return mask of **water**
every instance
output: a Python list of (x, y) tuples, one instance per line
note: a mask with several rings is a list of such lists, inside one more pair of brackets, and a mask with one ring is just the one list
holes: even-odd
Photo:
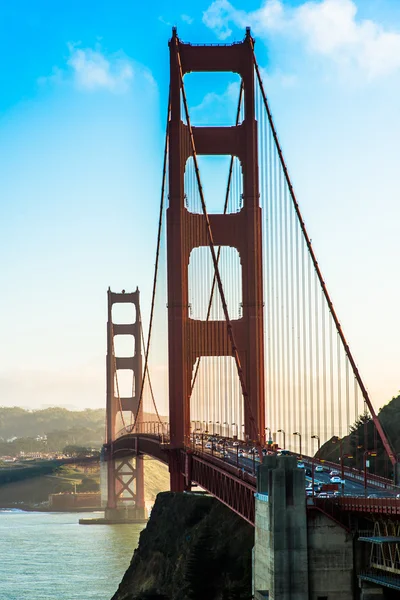
[(109, 600), (115, 592), (136, 548), (142, 526), (138, 525), (78, 525), (78, 519), (102, 516), (97, 513), (39, 513), (0, 510), (0, 600)]

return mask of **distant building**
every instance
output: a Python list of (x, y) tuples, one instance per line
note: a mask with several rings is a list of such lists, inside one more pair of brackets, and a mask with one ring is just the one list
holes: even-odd
[(5, 463), (11, 463), (16, 461), (17, 459), (15, 457), (7, 456), (0, 456), (0, 461), (1, 461)]
[(49, 505), (51, 509), (63, 511), (64, 510), (78, 510), (82, 508), (88, 508), (99, 509), (101, 504), (100, 492), (72, 493), (67, 492), (65, 493), (53, 494), (49, 495)]

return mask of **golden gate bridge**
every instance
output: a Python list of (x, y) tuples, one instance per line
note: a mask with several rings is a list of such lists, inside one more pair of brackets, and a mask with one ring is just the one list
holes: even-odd
[[(354, 494), (326, 499), (314, 498), (308, 508), (321, 510), (346, 524), (351, 513), (400, 516), (400, 505), (392, 479), (367, 472), (367, 461), (381, 450), (396, 479), (398, 459), (376, 413), (337, 316), (302, 217), (277, 136), (249, 28), (242, 42), (225, 45), (197, 45), (181, 42), (174, 28), (170, 43), (170, 80), (154, 279), (148, 331), (145, 339), (140, 311), (139, 292), (108, 292), (106, 453), (108, 476), (108, 511), (131, 505), (137, 518), (145, 518), (142, 455), (147, 454), (169, 465), (171, 491), (181, 492), (199, 484), (249, 522), (254, 524), (254, 493), (256, 489), (256, 468), (274, 443), (300, 457), (314, 471), (316, 465), (339, 466), (321, 458), (321, 446), (330, 441), (340, 445), (342, 481), (353, 482)], [(185, 75), (194, 72), (234, 72), (240, 76), (235, 121), (228, 127), (193, 126), (185, 86)], [(205, 194), (201, 166), (201, 156), (229, 156), (228, 171), (218, 173), (226, 182), (225, 196), (218, 198), (218, 213)], [(362, 464), (350, 464), (356, 457), (342, 451), (342, 444), (361, 414), (375, 429), (359, 443), (356, 427), (354, 445)], [(131, 322), (115, 323), (113, 310), (120, 304), (134, 304), (136, 316)], [(131, 336), (133, 350), (128, 356), (118, 356), (115, 349), (118, 336)], [(132, 374), (128, 392), (123, 394), (119, 384), (122, 371)], [(368, 488), (387, 491), (387, 497), (367, 498)], [(239, 457), (239, 449), (250, 451), (250, 458)], [(165, 415), (164, 400), (168, 398), (169, 414)], [(223, 451), (215, 450), (215, 435)]]

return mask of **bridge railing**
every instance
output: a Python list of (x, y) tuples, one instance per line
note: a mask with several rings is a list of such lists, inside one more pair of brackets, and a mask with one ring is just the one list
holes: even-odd
[[(383, 489), (392, 489), (397, 487), (391, 480), (378, 475), (367, 473), (367, 483)], [(364, 482), (365, 476), (363, 471), (349, 466), (344, 466), (343, 470), (346, 477), (357, 481)], [(319, 465), (332, 468), (334, 470), (341, 472), (341, 465), (334, 462), (307, 457), (303, 457), (305, 461), (310, 464), (314, 461), (315, 465)]]
[(341, 508), (347, 511), (369, 513), (387, 514), (400, 515), (400, 500), (396, 498), (373, 498), (351, 497), (340, 497), (335, 499)]
[(120, 430), (115, 434), (115, 439), (119, 439), (121, 437), (125, 435), (136, 434), (152, 434), (157, 435), (164, 436), (169, 438), (169, 422), (165, 421), (160, 422), (158, 421), (147, 421), (135, 423), (137, 424), (127, 425)]

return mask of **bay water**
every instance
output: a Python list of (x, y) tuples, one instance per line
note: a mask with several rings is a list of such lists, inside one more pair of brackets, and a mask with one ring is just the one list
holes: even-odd
[(79, 518), (100, 517), (102, 513), (60, 513), (26, 512), (15, 510), (0, 510), (0, 600), (109, 600), (115, 592), (138, 544), (140, 532), (143, 526), (130, 524), (116, 525), (78, 525)]

